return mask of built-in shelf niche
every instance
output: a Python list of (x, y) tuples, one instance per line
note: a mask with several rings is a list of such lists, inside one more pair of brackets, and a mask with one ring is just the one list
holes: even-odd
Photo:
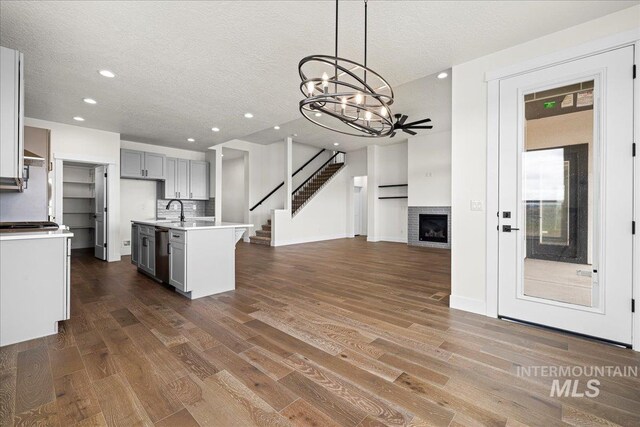
[[(408, 184), (388, 184), (384, 185), (378, 185), (379, 192), (383, 194), (378, 197), (379, 200), (398, 199), (408, 199), (408, 195), (406, 195), (406, 191), (408, 188)], [(394, 189), (393, 191), (389, 191), (386, 189)], [(400, 194), (403, 193), (402, 188), (405, 194)]]

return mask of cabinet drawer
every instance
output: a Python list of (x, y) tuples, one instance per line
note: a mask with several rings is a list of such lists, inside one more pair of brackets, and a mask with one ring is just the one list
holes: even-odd
[(140, 225), (139, 228), (139, 233), (141, 234), (150, 235), (155, 234), (155, 227), (150, 226)]
[(170, 242), (181, 243), (185, 244), (185, 233), (184, 231), (170, 230), (169, 238)]

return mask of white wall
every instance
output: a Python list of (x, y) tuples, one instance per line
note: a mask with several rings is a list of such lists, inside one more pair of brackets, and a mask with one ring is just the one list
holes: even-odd
[[(122, 255), (130, 255), (131, 251), (131, 246), (124, 246), (124, 241), (131, 241), (131, 235), (130, 224), (132, 220), (155, 219), (156, 215), (157, 191), (157, 181), (152, 181), (129, 179), (120, 179), (120, 198), (121, 202), (120, 217), (120, 222), (121, 226), (119, 235), (118, 246)], [(123, 140), (120, 143), (121, 148), (163, 154), (169, 157), (173, 157), (191, 160), (205, 160), (205, 153), (168, 147), (159, 146), (131, 141)]]
[[(374, 194), (375, 218), (377, 234), (373, 235), (375, 241), (407, 242), (408, 199), (381, 199), (377, 197), (407, 195), (407, 187), (395, 187), (391, 188), (378, 188), (376, 197), (374, 191), (368, 191)], [(377, 180), (376, 186), (398, 184), (406, 184), (408, 177), (407, 173), (408, 161), (408, 144), (406, 142), (387, 146), (377, 146), (378, 153), (375, 168)], [(367, 237), (373, 237), (370, 232)]]
[(273, 214), (272, 245), (277, 246), (342, 238), (348, 237), (348, 224), (352, 222), (352, 218), (348, 214), (348, 200), (353, 192), (353, 181), (346, 167), (339, 172), (292, 218), (289, 210), (275, 210)]
[[(119, 245), (114, 243), (118, 242), (121, 225), (119, 213), (120, 209), (120, 184), (119, 180), (120, 148), (120, 135), (116, 133), (30, 118), (25, 118), (25, 125), (50, 130), (51, 161), (57, 158), (62, 158), (95, 163), (106, 163), (110, 164), (109, 170), (110, 174), (108, 181), (108, 190), (109, 209), (107, 218), (108, 224), (108, 241), (112, 243), (108, 249), (108, 261), (120, 261)], [(63, 189), (56, 187), (55, 169), (52, 173), (52, 197), (55, 201), (57, 193)], [(55, 222), (60, 222), (63, 218), (54, 218)], [(54, 208), (54, 212), (62, 210)]]
[[(361, 208), (361, 214), (360, 235), (367, 236), (368, 214), (368, 180), (367, 176), (355, 176), (354, 179), (354, 187), (360, 188)], [(354, 190), (354, 199), (356, 195)], [(350, 170), (352, 165), (349, 165)], [(355, 223), (354, 228), (355, 230)]]
[(441, 132), (424, 134), (413, 137), (408, 140), (408, 206), (451, 206), (451, 133), (448, 129)]
[(222, 184), (223, 188), (222, 195), (222, 220), (226, 222), (243, 222), (246, 208), (244, 195), (245, 185), (245, 173), (244, 156), (230, 159), (223, 159), (222, 164)]
[(495, 212), (470, 211), (470, 201), (475, 200), (486, 201), (487, 190), (486, 186), (487, 114), (487, 85), (485, 81), (485, 73), (568, 48), (616, 33), (638, 28), (640, 20), (640, 5), (522, 44), (453, 67), (452, 140), (452, 289), (451, 306), (484, 313), (486, 309), (486, 257), (494, 258), (497, 254), (486, 254), (486, 215), (495, 215)]

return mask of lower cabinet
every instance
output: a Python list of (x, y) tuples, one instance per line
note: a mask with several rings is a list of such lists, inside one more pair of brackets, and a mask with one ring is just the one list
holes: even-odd
[(186, 247), (184, 243), (172, 242), (170, 240), (169, 247), (169, 284), (183, 291), (186, 291)]
[(139, 236), (139, 258), (138, 267), (143, 270), (152, 275), (155, 275), (155, 234), (150, 233), (146, 233), (141, 229)]
[(131, 238), (130, 242), (131, 248), (131, 263), (137, 266), (139, 263), (139, 226), (135, 224), (132, 224), (131, 231)]

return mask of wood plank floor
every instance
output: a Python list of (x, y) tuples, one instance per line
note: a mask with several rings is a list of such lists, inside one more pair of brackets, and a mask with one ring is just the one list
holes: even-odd
[(237, 250), (237, 290), (192, 302), (138, 273), (125, 257), (120, 263), (102, 263), (85, 254), (72, 257), (72, 318), (62, 324), (58, 335), (0, 348), (0, 425), (117, 426), (148, 425), (169, 426), (235, 426), (268, 425), (280, 426), (485, 425), (515, 426), (598, 425), (640, 426), (640, 380), (636, 377), (600, 377), (600, 393), (596, 398), (550, 397), (551, 377), (518, 376), (518, 366), (640, 366), (639, 353), (557, 333), (448, 309), (450, 252), (390, 243), (369, 243), (359, 238), (275, 248), (239, 243)]

